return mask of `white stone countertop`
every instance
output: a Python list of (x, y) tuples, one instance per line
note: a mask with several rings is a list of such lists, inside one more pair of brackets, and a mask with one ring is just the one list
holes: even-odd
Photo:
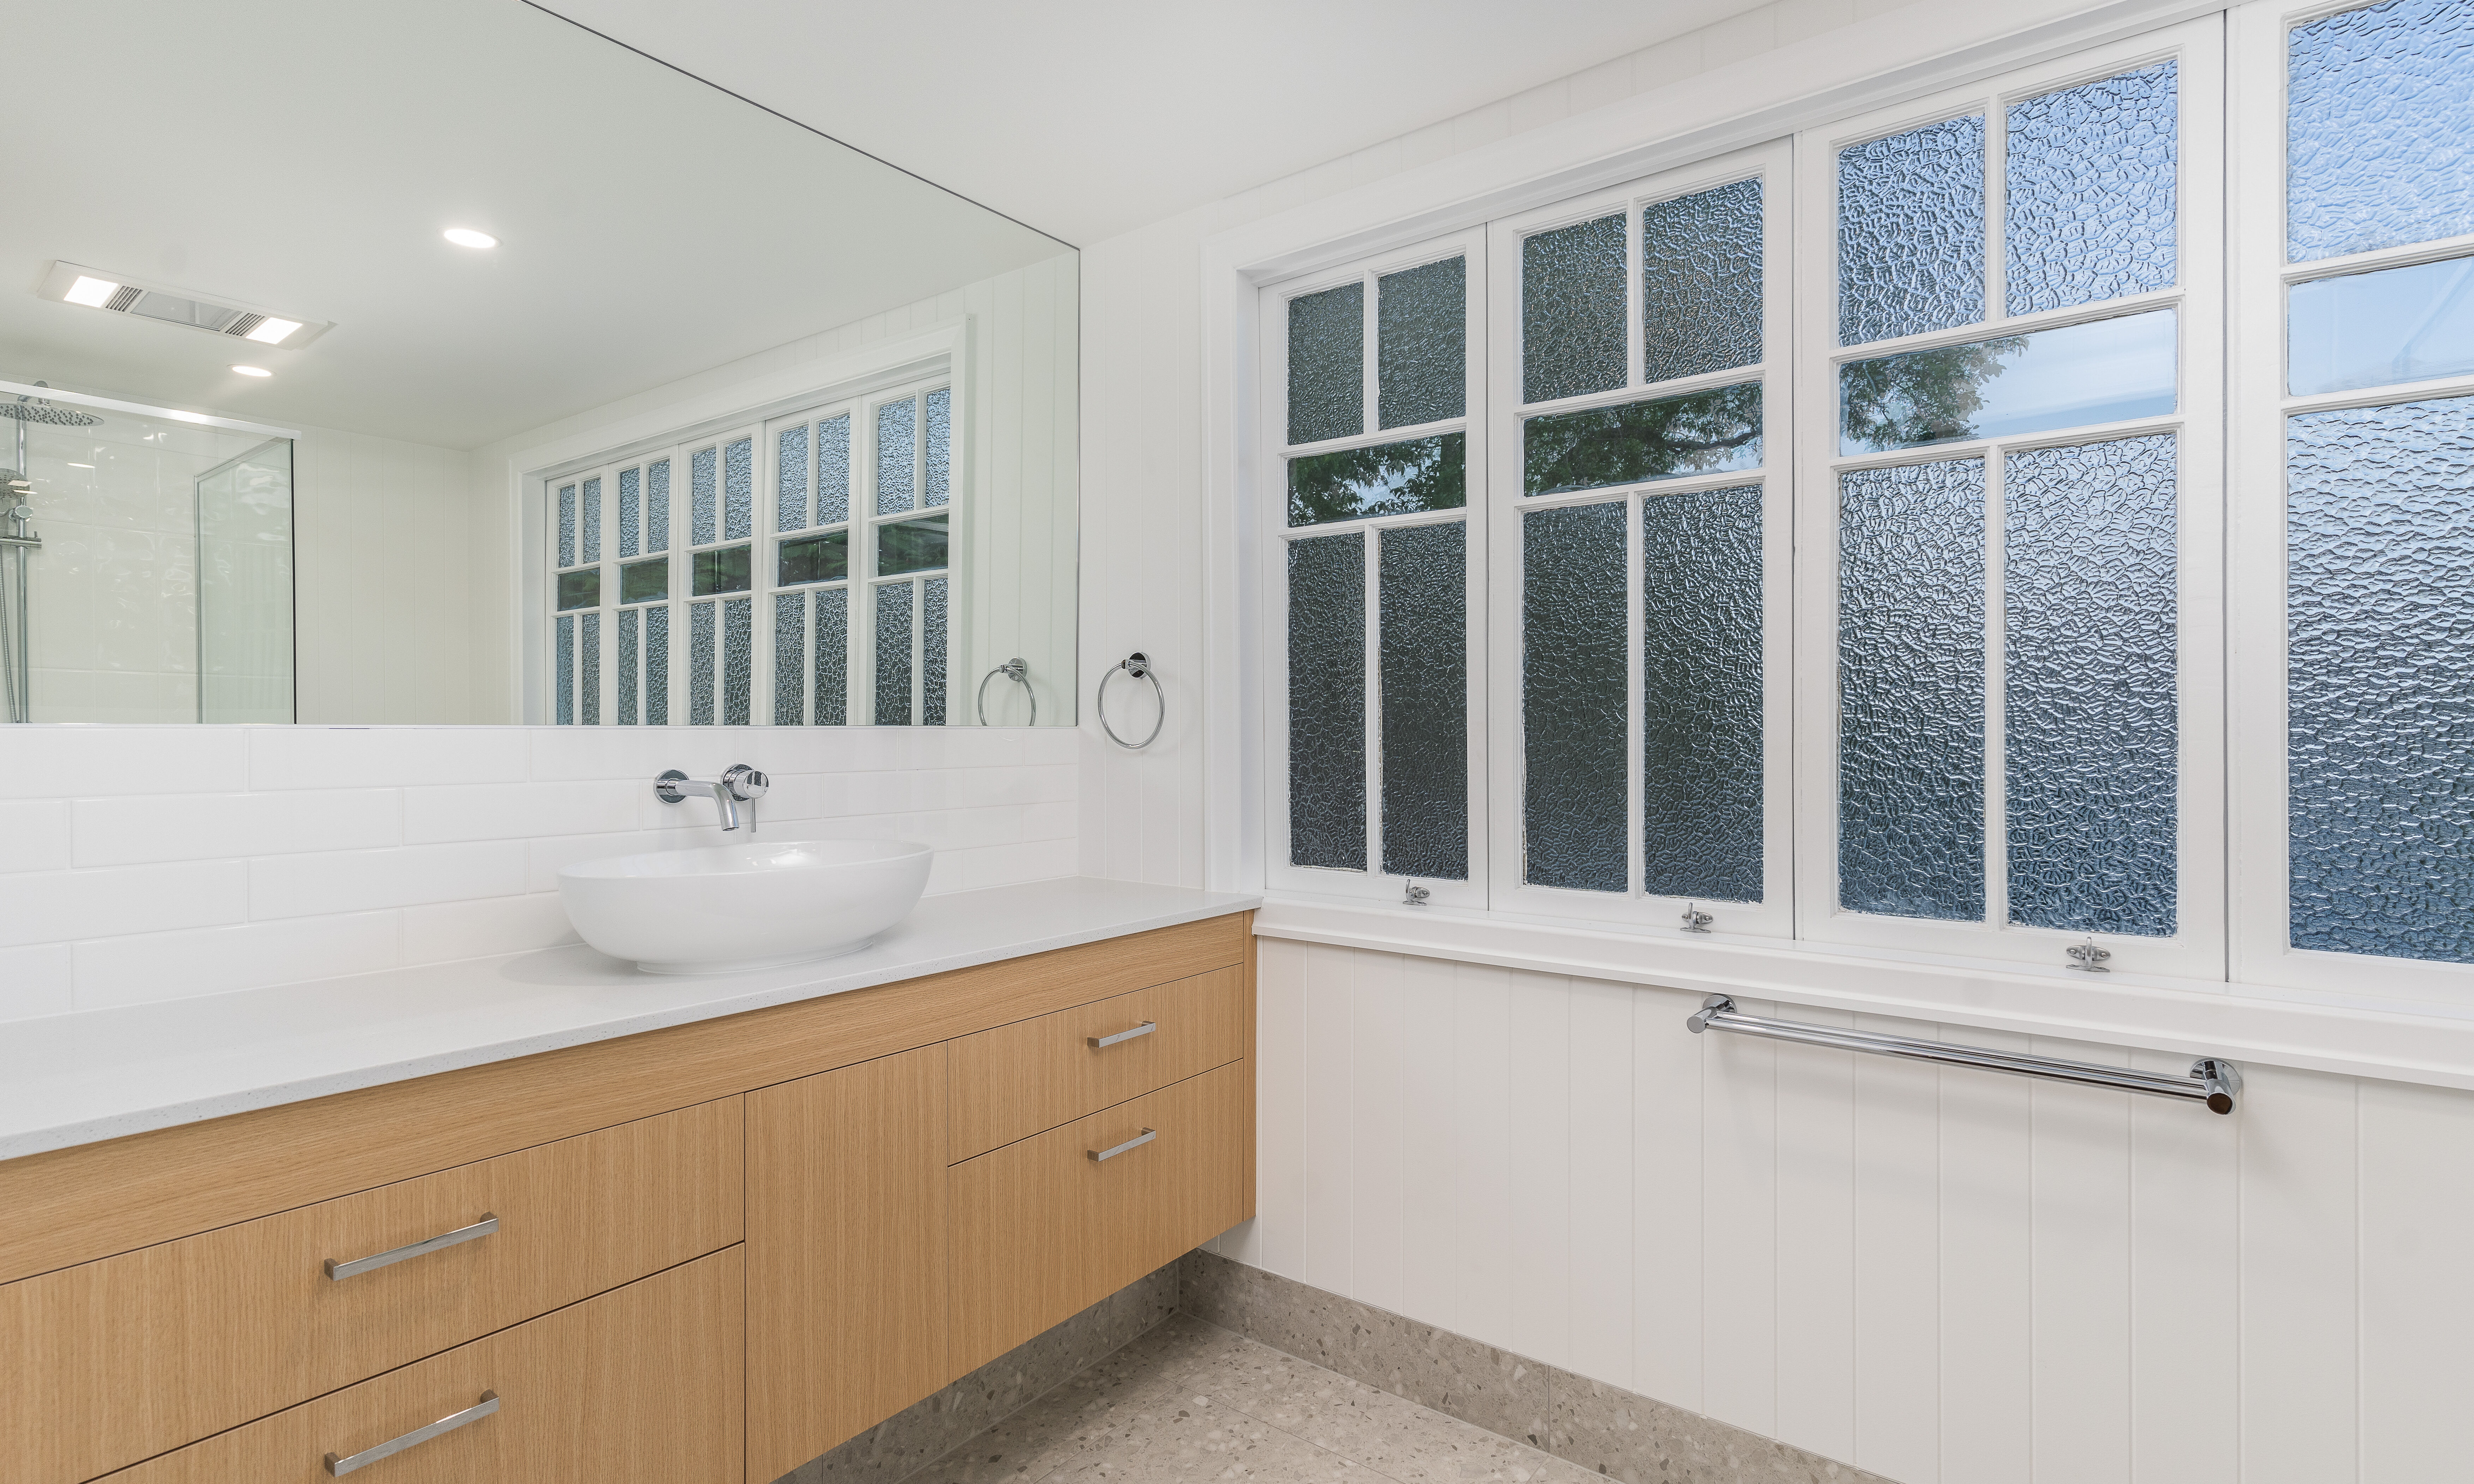
[(926, 898), (908, 918), (861, 953), (812, 964), (724, 975), (655, 976), (579, 945), (0, 1023), (0, 1161), (793, 1002), (1225, 915), (1257, 906), (1259, 898), (1087, 878), (1069, 878)]

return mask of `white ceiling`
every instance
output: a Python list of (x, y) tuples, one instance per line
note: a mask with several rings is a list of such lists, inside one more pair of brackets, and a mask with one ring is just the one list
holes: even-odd
[[(515, 0), (425, 0), (407, 6), (314, 0), (117, 0), (73, 23), (26, 23), (7, 33), (10, 149), (0, 199), (0, 375), (279, 423), (340, 427), (465, 449), (1065, 251), (1061, 245)], [(291, 351), (39, 299), (36, 292), (55, 259), (336, 324), (306, 347)], [(496, 232), (503, 246), (478, 253), (440, 240), (449, 224)], [(275, 378), (251, 381), (228, 370), (234, 361), (266, 366)]]
[(1287, 175), (1754, 8), (1763, 0), (935, 0), (862, 5), (840, 0), (537, 0), (563, 14), (1080, 247)]

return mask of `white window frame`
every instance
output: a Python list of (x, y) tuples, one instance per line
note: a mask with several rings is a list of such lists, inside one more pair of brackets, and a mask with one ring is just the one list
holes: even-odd
[(2228, 553), (2234, 736), (2230, 833), (2234, 888), (2232, 970), (2235, 981), (2299, 992), (2311, 997), (2397, 1008), (2437, 1001), (2474, 1006), (2474, 966), (2297, 948), (2291, 942), (2286, 576), (2287, 536), (2286, 420), (2293, 414), (2474, 395), (2474, 374), (2300, 396), (2288, 395), (2287, 290), (2293, 283), (2474, 254), (2474, 234), (2291, 265), (2287, 263), (2288, 34), (2293, 27), (2364, 7), (2354, 3), (2298, 5), (2263, 0), (2233, 10), (2228, 46), (2234, 76), (2229, 157), (2237, 212), (2231, 242), (2233, 272), (2231, 470), (2235, 491)]
[[(1529, 917), (1612, 924), (1656, 935), (1684, 935), (1687, 899), (1643, 891), (1643, 633), (1640, 502), (1711, 489), (1762, 488), (1764, 897), (1759, 903), (1698, 902), (1713, 921), (1700, 941), (1788, 937), (1793, 923), (1790, 817), (1791, 459), (1794, 388), (1786, 371), (1793, 342), (1789, 261), (1794, 197), (1787, 144), (1781, 141), (1717, 156), (1499, 220), (1490, 226), (1489, 339), (1495, 347), (1489, 383), (1491, 603), (1486, 638), (1490, 673), (1502, 678), (1490, 701), (1492, 835), (1500, 844), (1488, 865), (1493, 910)], [(1618, 502), (1627, 508), (1626, 610), (1626, 890), (1607, 893), (1531, 885), (1525, 881), (1524, 795), (1522, 529), (1527, 511)], [(1644, 381), (1640, 218), (1644, 206), (1756, 177), (1763, 180), (1763, 359), (1753, 366), (1652, 383)], [(1528, 418), (1678, 396), (1751, 381), (1763, 385), (1762, 463), (1757, 467), (1534, 497), (1523, 494), (1523, 423)], [(1626, 220), (1626, 376), (1623, 388), (1533, 404), (1522, 403), (1521, 310), (1522, 247), (1529, 236), (1620, 212)]]
[[(2112, 954), (2108, 969), (2122, 979), (2223, 980), (2222, 422), (2221, 49), (2219, 20), (2211, 16), (1832, 123), (1798, 135), (1797, 174), (1802, 194), (1799, 479), (1801, 512), (1798, 678), (1800, 938), (1814, 944), (2070, 969), (2067, 947), (2091, 939)], [(2003, 458), (2009, 452), (2171, 432), (2179, 467), (2177, 641), (2177, 933), (2168, 938), (2067, 931), (2008, 923), (2001, 686)], [(1889, 917), (1842, 910), (1838, 884), (1838, 474), (1843, 469), (1939, 463), (1984, 459), (1987, 670), (1984, 784), (1986, 918), (1977, 923)], [(2006, 311), (2002, 172), (2005, 108), (2025, 100), (2171, 59), (2177, 60), (2177, 286), (2063, 309), (2013, 316)], [(1839, 455), (1837, 375), (1844, 363), (2172, 308), (2179, 344), (2176, 412), (2167, 416), (1855, 456)], [(1837, 161), (1840, 149), (1974, 112), (1985, 116), (1986, 319), (1973, 325), (1841, 348), (1837, 346)]]
[[(1486, 430), (1475, 411), (1484, 405), (1486, 238), (1474, 228), (1270, 284), (1261, 289), (1262, 369), (1260, 455), (1266, 495), (1258, 504), (1265, 658), (1261, 709), (1266, 876), (1280, 889), (1362, 900), (1402, 901), (1412, 878), (1383, 872), (1379, 533), (1421, 524), (1462, 523), (1467, 543), (1467, 745), (1468, 876), (1461, 881), (1414, 877), (1438, 906), (1484, 909), (1487, 896), (1488, 828), (1484, 803), (1486, 662), (1480, 637), (1486, 618)], [(1365, 534), (1367, 869), (1361, 872), (1290, 864), (1287, 550), (1290, 541), (1353, 534)], [(1467, 361), (1464, 413), (1459, 419), (1390, 428), (1379, 427), (1379, 277), (1456, 256), (1465, 258)], [(1374, 446), (1465, 430), (1466, 500), (1462, 509), (1288, 527), (1286, 464), (1293, 450), (1308, 455)], [(1367, 432), (1301, 444), (1286, 443), (1288, 301), (1355, 281), (1364, 283), (1363, 403)]]

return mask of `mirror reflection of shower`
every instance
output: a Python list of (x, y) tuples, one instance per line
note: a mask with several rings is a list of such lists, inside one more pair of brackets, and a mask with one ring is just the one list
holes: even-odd
[(0, 495), (0, 699), (11, 722), (289, 722), (295, 719), (293, 612), (293, 435), (287, 430), (83, 394), (0, 381), (0, 416), (13, 420), (17, 461)]

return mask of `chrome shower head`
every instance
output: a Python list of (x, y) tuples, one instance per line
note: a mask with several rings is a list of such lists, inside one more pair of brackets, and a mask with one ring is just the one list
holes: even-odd
[(23, 422), (70, 427), (85, 427), (99, 424), (103, 419), (93, 415), (56, 405), (47, 400), (22, 396), (13, 401), (0, 401), (0, 417), (12, 418)]

